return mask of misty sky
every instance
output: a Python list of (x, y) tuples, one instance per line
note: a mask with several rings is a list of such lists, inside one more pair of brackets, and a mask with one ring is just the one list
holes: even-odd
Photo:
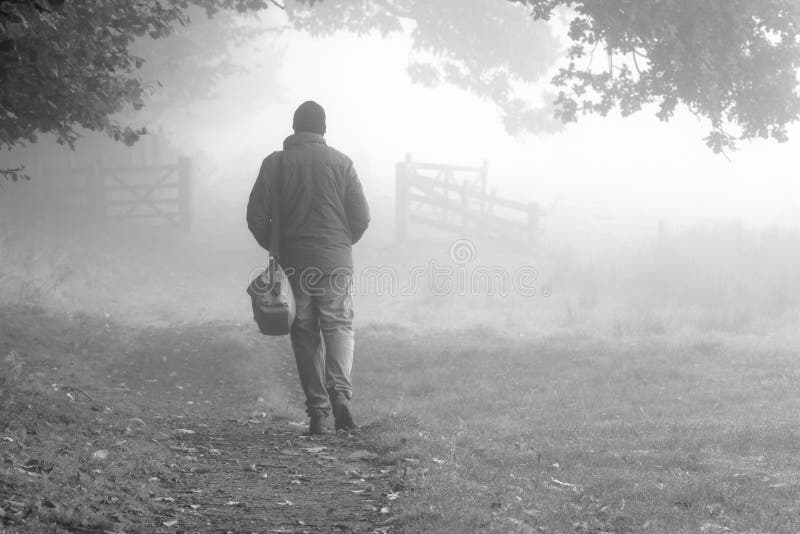
[[(706, 148), (702, 140), (709, 129), (687, 112), (678, 113), (670, 123), (660, 123), (649, 109), (628, 119), (590, 117), (555, 134), (528, 135), (514, 139), (505, 132), (495, 105), (452, 87), (427, 88), (412, 84), (405, 70), (411, 53), (410, 39), (404, 36), (361, 38), (346, 34), (320, 40), (293, 31), (280, 37), (267, 37), (242, 51), (241, 62), (250, 66), (250, 72), (223, 81), (218, 100), (193, 107), (186, 130), (175, 131), (177, 138), (221, 164), (254, 175), (263, 157), (276, 148), (290, 131), (292, 112), (301, 101), (314, 98), (326, 108), (328, 115), (328, 142), (352, 156), (370, 197), (390, 197), (393, 193), (394, 163), (410, 152), (419, 160), (480, 165), (485, 158), (489, 163), (491, 184), (497, 187), (499, 194), (540, 202), (553, 211), (583, 216), (590, 225), (593, 217), (603, 220), (618, 218), (627, 224), (661, 218), (676, 222), (720, 220), (737, 220), (752, 226), (776, 224), (795, 227), (800, 217), (800, 186), (796, 170), (800, 164), (800, 128), (792, 128), (790, 143), (758, 142), (743, 144), (729, 161)], [(263, 60), (282, 55), (276, 72), (274, 60)]]

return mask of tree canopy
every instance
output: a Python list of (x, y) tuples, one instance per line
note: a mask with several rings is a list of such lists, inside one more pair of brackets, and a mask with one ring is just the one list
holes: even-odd
[[(281, 54), (260, 54), (256, 64), (252, 64), (252, 54), (244, 61), (239, 52), (251, 50), (251, 46), (258, 38), (271, 34), (277, 34), (287, 29), (287, 24), (280, 22), (269, 24), (250, 11), (246, 16), (231, 10), (223, 10), (208, 18), (201, 7), (191, 6), (185, 13), (189, 22), (178, 26), (166, 37), (157, 39), (143, 38), (137, 39), (131, 48), (133, 54), (144, 59), (144, 65), (136, 71), (136, 76), (141, 79), (147, 92), (144, 109), (128, 114), (124, 118), (150, 125), (174, 119), (175, 112), (183, 113), (186, 107), (198, 101), (209, 100), (218, 95), (219, 83), (226, 77), (252, 69), (276, 69), (281, 60)], [(280, 91), (278, 80), (275, 78), (261, 88), (266, 93)]]
[(564, 121), (574, 121), (580, 113), (597, 113), (604, 115), (616, 107), (626, 116), (638, 111), (646, 104), (658, 104), (657, 116), (665, 121), (670, 119), (679, 105), (683, 105), (700, 117), (710, 122), (711, 130), (705, 141), (716, 152), (735, 148), (737, 140), (772, 138), (778, 141), (787, 141), (787, 125), (797, 120), (800, 107), (797, 72), (800, 65), (800, 2), (793, 0), (581, 0), (516, 0), (532, 8), (535, 18), (548, 20), (557, 8), (570, 7), (573, 14), (569, 27), (569, 63), (553, 78), (553, 84), (560, 89), (556, 102), (556, 116)]
[(456, 85), (497, 104), (506, 129), (511, 133), (553, 131), (561, 126), (555, 119), (550, 101), (541, 102), (519, 92), (519, 86), (537, 82), (546, 74), (558, 57), (559, 42), (551, 27), (534, 19), (525, 7), (503, 0), (438, 0), (434, 2), (418, 0), (325, 0), (321, 2), (286, 4), (286, 11), (290, 22), (297, 30), (324, 36), (339, 31), (348, 31), (360, 34), (378, 32), (383, 35), (409, 30), (414, 53), (408, 67), (408, 73), (414, 81), (430, 86), (444, 83)]
[(96, 0), (88, 2), (72, 2), (68, 0), (7, 0), (0, 3), (0, 73), (3, 83), (0, 93), (0, 147), (8, 148), (20, 142), (34, 142), (38, 133), (54, 133), (60, 143), (72, 145), (78, 136), (76, 127), (104, 131), (117, 140), (132, 144), (143, 131), (119, 124), (113, 117), (127, 106), (139, 109), (143, 106), (146, 87), (138, 75), (145, 61), (131, 52), (135, 39), (147, 36), (156, 39), (169, 35), (176, 25), (187, 23), (186, 10), (192, 6), (202, 7), (210, 16), (222, 9), (248, 10), (268, 7), (267, 0), (166, 0), (162, 2), (130, 2), (126, 0)]
[[(286, 6), (296, 28), (320, 35), (338, 29), (360, 32), (376, 30), (386, 33), (403, 29), (403, 20), (411, 23), (415, 49), (430, 52), (431, 61), (410, 63), (409, 72), (415, 80), (428, 84), (453, 83), (497, 102), (509, 132), (547, 130), (553, 127), (553, 117), (561, 122), (574, 122), (583, 114), (606, 114), (617, 108), (625, 117), (652, 103), (660, 120), (668, 121), (681, 104), (709, 123), (710, 131), (705, 141), (716, 152), (735, 148), (737, 141), (758, 138), (787, 139), (787, 125), (797, 120), (800, 108), (797, 73), (800, 63), (800, 1), (784, 0), (510, 0), (448, 0), (429, 2), (416, 0), (326, 0), (320, 3)], [(549, 101), (536, 102), (526, 84), (537, 81), (555, 65), (559, 67), (550, 82), (554, 93)], [(559, 26), (535, 24), (555, 17), (568, 22)], [(567, 45), (563, 58), (559, 58), (557, 36)], [(566, 35), (556, 36), (553, 32), (563, 25)]]
[[(107, 132), (112, 138), (132, 144), (143, 131), (115, 119), (121, 110), (145, 106), (147, 69), (157, 65), (137, 55), (137, 41), (165, 38), (187, 22), (192, 9), (211, 15), (235, 11), (246, 12), (278, 6), (284, 9), (292, 27), (318, 36), (343, 31), (367, 34), (409, 31), (415, 52), (407, 70), (415, 81), (430, 85), (449, 82), (496, 102), (509, 132), (550, 130), (590, 113), (605, 115), (615, 108), (627, 116), (653, 104), (660, 119), (669, 120), (681, 105), (709, 122), (710, 132), (705, 142), (716, 152), (736, 147), (736, 141), (757, 138), (787, 139), (787, 127), (800, 113), (797, 70), (800, 65), (800, 4), (794, 0), (456, 0), (299, 0), (280, 3), (276, 0), (88, 0), (2, 0), (0, 8), (0, 149), (35, 140), (38, 133), (54, 133), (60, 143), (73, 144), (80, 128)], [(236, 34), (222, 31), (221, 38), (182, 42), (156, 53), (165, 65), (182, 63), (197, 70), (189, 89), (198, 90), (225, 70), (225, 48), (217, 45)], [(531, 86), (548, 76), (551, 93), (543, 99)], [(567, 23), (544, 24), (553, 18)], [(567, 35), (556, 35), (564, 27)]]

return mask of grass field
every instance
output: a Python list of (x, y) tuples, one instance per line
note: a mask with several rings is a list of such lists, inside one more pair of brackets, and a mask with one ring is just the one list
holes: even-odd
[[(433, 298), (423, 293), (404, 300), (364, 296), (359, 299), (354, 399), (364, 445), (378, 453), (374, 468), (397, 474), (401, 482), (392, 485), (391, 514), (375, 519), (368, 532), (708, 532), (800, 532), (800, 346), (793, 281), (781, 283), (794, 261), (776, 265), (749, 261), (716, 277), (714, 263), (696, 259), (689, 276), (676, 280), (674, 271), (703, 246), (697, 240), (674, 244), (674, 265), (643, 258), (638, 269), (597, 271), (570, 259), (549, 258), (541, 273), (555, 287), (551, 300)], [(2, 248), (7, 264), (0, 286), (4, 320), (15, 327), (2, 329), (3, 376), (12, 376), (16, 360), (33, 371), (3, 385), (2, 436), (17, 438), (26, 421), (41, 439), (71, 428), (42, 422), (60, 420), (52, 383), (69, 383), (116, 406), (114, 416), (65, 408), (77, 434), (66, 442), (84, 451), (71, 457), (80, 465), (95, 443), (110, 440), (126, 419), (157, 406), (162, 415), (192, 413), (199, 417), (245, 417), (261, 409), (276, 421), (302, 421), (301, 398), (286, 340), (265, 340), (255, 334), (249, 320), (238, 258), (210, 253), (175, 236), (167, 244), (175, 256), (162, 256), (164, 247), (146, 243), (144, 235), (129, 234), (122, 244), (102, 234), (88, 245), (62, 243), (34, 253), (7, 236)], [(145, 440), (114, 469), (138, 482), (136, 469), (162, 470), (169, 458)], [(365, 250), (362, 261), (412, 265), (409, 251)], [(765, 259), (792, 241), (791, 236), (753, 238)], [(100, 490), (83, 495), (68, 492), (68, 503), (102, 511)], [(711, 251), (727, 263), (752, 254), (740, 244)], [(117, 368), (141, 373), (138, 389), (115, 373)], [(210, 404), (187, 407), (184, 396), (200, 390)], [(672, 289), (640, 283), (648, 277), (675, 282)], [(53, 531), (87, 523), (68, 519), (48, 526)], [(8, 409), (26, 404), (42, 406), (40, 415)], [(146, 510), (149, 496), (135, 491), (128, 496)], [(50, 313), (57, 327), (40, 329), (35, 325)], [(154, 389), (149, 380), (171, 381), (168, 389)], [(331, 525), (319, 524), (308, 531), (333, 531)], [(31, 301), (49, 312), (19, 305)], [(622, 282), (628, 283), (625, 299), (619, 297)], [(173, 352), (186, 358), (174, 361), (165, 356)], [(72, 466), (65, 458), (55, 468)]]
[[(797, 532), (800, 527), (800, 441), (796, 414), (800, 412), (796, 340), (787, 337), (719, 336), (680, 340), (651, 337), (621, 343), (587, 336), (553, 336), (534, 339), (515, 339), (491, 331), (414, 333), (401, 327), (377, 323), (360, 329), (355, 372), (357, 416), (364, 427), (361, 435), (381, 463), (402, 470), (402, 484), (392, 505), (391, 532)], [(206, 417), (248, 415), (254, 408), (302, 422), (288, 349), (262, 340), (240, 325), (216, 325), (143, 331), (133, 328), (122, 336), (102, 331), (102, 319), (76, 318), (60, 324), (63, 339), (56, 344), (69, 354), (52, 355), (53, 336), (31, 333), (30, 339), (4, 340), (3, 347), (17, 346), (33, 371), (26, 379), (22, 403), (39, 405), (45, 416), (18, 410), (19, 419), (9, 418), (7, 385), (4, 390), (3, 435), (18, 440), (21, 428), (43, 437), (53, 430), (46, 420), (73, 420), (52, 448), (77, 447), (76, 465), (87, 462), (96, 443), (109, 443), (125, 427), (128, 416), (177, 415), (189, 409), (167, 391), (138, 389), (133, 376), (101, 375), (111, 368), (126, 369), (121, 359), (136, 356), (127, 366), (146, 376), (161, 377), (159, 350), (207, 354), (165, 367), (215, 403), (201, 408)], [(114, 415), (80, 412), (55, 402), (49, 382), (77, 384), (81, 390), (116, 406)], [(144, 441), (121, 458), (109, 476), (130, 477), (128, 470), (159, 471), (168, 463), (161, 450)], [(49, 503), (65, 496), (86, 507), (110, 494), (106, 481), (84, 497), (50, 487)], [(147, 496), (125, 494), (140, 506), (147, 506)], [(22, 317), (32, 323), (44, 317), (23, 310)], [(217, 402), (232, 388), (237, 397)], [(11, 361), (4, 362), (4, 375), (11, 376)], [(82, 331), (101, 331), (86, 341)], [(129, 330), (116, 323), (109, 332)], [(75, 466), (62, 458), (60, 467)], [(43, 364), (38, 353), (50, 353)], [(142, 335), (153, 341), (141, 346)]]
[(800, 446), (797, 348), (795, 339), (718, 336), (680, 340), (651, 337), (621, 343), (588, 337), (559, 336), (527, 341), (478, 332), (461, 335), (415, 335), (378, 328), (362, 336), (358, 375), (371, 418), (378, 420), (374, 437), (395, 458), (417, 455), (441, 459), (427, 471), (405, 512), (407, 532), (536, 532), (797, 532), (800, 528)]

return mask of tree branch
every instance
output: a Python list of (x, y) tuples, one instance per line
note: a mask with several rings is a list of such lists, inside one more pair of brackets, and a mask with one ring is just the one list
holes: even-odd
[(637, 53), (635, 49), (632, 49), (632, 52), (633, 62), (638, 74), (641, 76), (642, 72), (638, 64), (637, 57)]
[(589, 72), (591, 68), (593, 61), (593, 57), (596, 50), (599, 44), (599, 40), (596, 40), (593, 48), (590, 54), (589, 62), (587, 66), (586, 71)]
[(14, 182), (21, 180), (30, 180), (30, 176), (23, 172), (26, 170), (24, 166), (14, 168), (10, 169), (4, 169), (0, 168), (0, 174), (4, 179), (13, 181)]

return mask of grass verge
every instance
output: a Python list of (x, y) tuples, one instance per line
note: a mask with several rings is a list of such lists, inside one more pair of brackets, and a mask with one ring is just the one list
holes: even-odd
[(800, 531), (800, 436), (796, 416), (800, 411), (796, 344), (789, 339), (707, 336), (701, 339), (641, 338), (623, 344), (590, 337), (558, 336), (530, 340), (509, 338), (484, 331), (422, 335), (378, 325), (361, 332), (355, 374), (365, 412), (380, 422), (369, 430), (389, 463), (411, 457), (409, 483), (415, 487), (394, 525), (394, 532), (791, 532)]
[[(798, 346), (792, 337), (709, 334), (700, 337), (642, 336), (621, 341), (571, 333), (533, 338), (514, 337), (491, 330), (422, 333), (396, 325), (376, 324), (358, 330), (354, 401), (363, 436), (391, 471), (403, 473), (384, 497), (390, 512), (379, 528), (386, 532), (796, 532), (800, 530), (800, 432), (796, 423), (800, 408)], [(251, 409), (300, 418), (297, 379), (287, 347), (259, 337), (248, 327), (219, 323), (167, 328), (131, 328), (91, 316), (57, 318), (37, 310), (0, 310), (0, 475), (0, 513), (8, 531), (148, 531), (140, 525), (162, 525), (155, 512), (156, 485), (175, 476), (193, 477), (165, 442), (159, 418), (191, 411), (199, 416), (252, 417)]]

